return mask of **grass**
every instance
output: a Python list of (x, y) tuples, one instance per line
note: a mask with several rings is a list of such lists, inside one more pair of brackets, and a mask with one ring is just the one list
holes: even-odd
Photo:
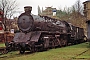
[(4, 43), (0, 43), (0, 47), (5, 47), (5, 44)]
[(85, 59), (90, 58), (90, 48), (88, 51), (81, 55), (76, 57), (78, 59)]
[[(76, 45), (65, 47), (55, 49), (51, 49), (47, 51), (42, 52), (38, 52), (30, 54), (24, 54), (22, 55), (18, 53), (20, 52), (14, 51), (16, 52), (11, 52), (7, 54), (3, 55), (0, 56), (0, 60), (72, 60), (85, 59), (90, 59), (89, 55), (90, 57), (90, 51), (89, 50), (90, 48), (88, 46), (90, 45), (87, 43), (83, 43), (81, 44)], [(85, 51), (87, 50), (88, 50), (88, 51), (82, 54), (81, 53)], [(81, 54), (81, 55), (80, 56), (80, 54)]]
[(82, 54), (82, 55), (76, 57), (76, 59), (86, 59), (90, 60), (90, 46), (88, 47), (89, 49), (83, 53)]

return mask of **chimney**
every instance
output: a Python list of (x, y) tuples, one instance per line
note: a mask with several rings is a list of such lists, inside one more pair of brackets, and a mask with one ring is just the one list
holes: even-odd
[(30, 6), (25, 6), (24, 9), (25, 13), (31, 13), (32, 9), (32, 7)]

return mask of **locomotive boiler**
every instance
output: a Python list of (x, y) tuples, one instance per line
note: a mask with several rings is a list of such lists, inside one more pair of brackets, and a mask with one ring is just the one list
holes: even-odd
[(12, 42), (8, 43), (6, 43), (6, 47), (7, 45), (6, 49), (9, 50), (16, 49), (16, 50), (18, 49), (19, 50), (21, 54), (25, 52), (25, 51), (29, 51), (32, 52), (46, 50), (50, 48), (52, 48), (64, 46), (68, 45), (69, 42), (73, 40), (70, 40), (71, 36), (72, 28), (71, 28), (72, 26), (65, 21), (61, 21), (50, 17), (45, 16), (41, 16), (33, 15), (31, 13), (32, 8), (31, 6), (27, 6), (25, 7), (24, 8), (25, 12), (21, 14), (18, 18), (18, 21), (17, 21), (19, 29), (20, 29), (20, 32), (16, 33)]

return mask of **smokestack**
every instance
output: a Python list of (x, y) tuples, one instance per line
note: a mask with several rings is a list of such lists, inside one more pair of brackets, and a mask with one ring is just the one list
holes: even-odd
[(32, 9), (32, 7), (30, 6), (26, 6), (25, 5), (24, 10), (26, 13), (31, 13)]

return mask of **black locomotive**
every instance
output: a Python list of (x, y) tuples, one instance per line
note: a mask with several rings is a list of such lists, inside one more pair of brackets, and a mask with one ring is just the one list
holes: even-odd
[(21, 54), (25, 52), (25, 51), (29, 51), (32, 52), (46, 50), (44, 49), (59, 47), (66, 46), (70, 43), (73, 44), (80, 43), (84, 41), (84, 32), (83, 28), (76, 27), (71, 24), (67, 23), (66, 21), (62, 21), (52, 18), (51, 18), (47, 16), (43, 16), (31, 15), (31, 13), (32, 7), (28, 6), (26, 6), (25, 8), (24, 6), (25, 12), (20, 15), (17, 22), (18, 24), (18, 26), (20, 30), (20, 32), (16, 33), (14, 37), (13, 41), (12, 41), (8, 43), (6, 43), (6, 49), (8, 50), (17, 49), (19, 50)]

